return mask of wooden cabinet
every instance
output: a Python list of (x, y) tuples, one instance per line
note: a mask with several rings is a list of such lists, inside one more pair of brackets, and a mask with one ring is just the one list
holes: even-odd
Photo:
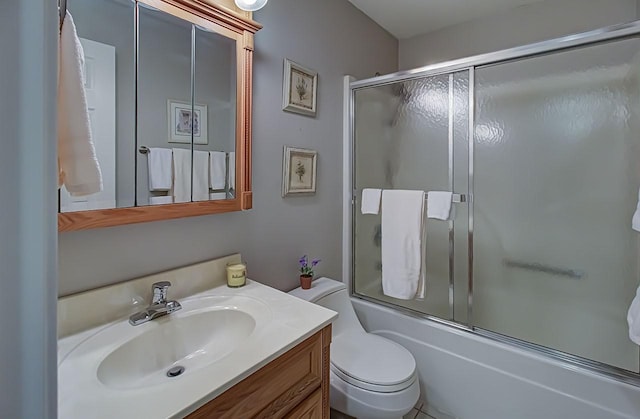
[[(112, 136), (108, 156), (124, 156), (121, 160), (109, 162), (116, 170), (108, 183), (115, 185), (118, 179), (124, 179), (124, 184), (117, 184), (118, 193), (106, 201), (108, 208), (66, 212), (58, 213), (58, 228), (60, 232), (90, 229), (252, 209), (252, 115), (254, 34), (263, 27), (252, 19), (252, 12), (243, 11), (236, 7), (233, 0), (134, 0), (135, 8), (130, 6), (130, 16), (123, 6), (132, 2), (118, 0), (109, 15), (126, 17), (133, 27), (95, 40), (126, 39), (129, 30), (132, 36), (118, 50), (118, 62), (123, 57), (134, 62), (135, 73), (127, 77), (121, 77), (120, 70), (110, 83), (123, 83), (130, 79), (137, 82), (129, 87), (118, 87), (118, 93), (130, 87), (135, 91), (134, 103), (124, 102), (122, 107), (115, 106), (113, 113), (107, 113), (108, 127), (111, 123), (115, 132), (115, 119), (123, 126), (130, 126), (121, 121), (135, 121), (134, 128), (119, 140)], [(196, 105), (195, 92), (199, 92), (199, 101), (217, 115), (216, 121), (229, 121), (227, 128), (216, 128), (216, 133), (228, 131), (230, 138), (224, 138), (221, 143), (197, 143), (201, 151), (235, 151), (235, 182), (232, 189), (229, 182), (230, 176), (225, 176), (227, 199), (213, 199), (189, 196), (188, 201), (156, 205), (146, 205), (146, 197), (140, 202), (138, 191), (149, 193), (149, 183), (139, 181), (138, 165), (146, 169), (149, 137), (160, 138), (140, 128), (152, 125), (172, 127), (170, 108), (165, 115), (149, 108), (149, 103), (167, 104), (178, 99), (189, 108)], [(165, 53), (166, 61), (160, 59), (161, 55), (149, 60), (155, 64), (144, 67), (144, 58), (138, 59), (144, 50), (139, 38), (141, 33), (150, 41), (148, 46), (163, 45), (158, 51)], [(96, 21), (82, 21), (82, 27), (103, 27), (105, 5), (95, 1), (83, 7), (96, 7), (95, 13), (88, 14)], [(172, 89), (154, 93), (153, 100), (141, 101), (145, 94), (141, 80), (154, 80), (152, 91), (170, 83)], [(186, 27), (190, 24), (195, 34), (185, 45), (179, 45), (175, 33)], [(160, 16), (156, 22), (140, 31), (140, 17), (150, 13)], [(166, 136), (157, 147), (174, 149), (175, 141), (167, 129)], [(233, 43), (232, 55), (225, 49), (216, 54), (210, 46), (207, 50), (203, 45), (227, 45)], [(173, 62), (185, 63), (187, 53), (190, 60), (185, 71), (169, 71)], [(194, 76), (185, 83), (191, 88), (183, 90), (175, 80), (182, 80), (189, 71)], [(196, 83), (196, 56), (210, 64), (200, 64), (198, 72), (202, 74)], [(207, 37), (207, 42), (198, 42), (204, 52), (195, 52), (197, 36)], [(215, 88), (230, 96), (224, 100), (211, 94)], [(169, 50), (169, 45), (164, 45), (164, 39), (173, 39), (176, 51)], [(188, 129), (193, 139), (192, 121)], [(115, 87), (108, 84), (115, 98)], [(128, 109), (136, 109), (136, 113), (126, 113)], [(192, 162), (188, 161), (188, 170), (192, 170)], [(226, 145), (227, 140), (233, 142), (233, 147)], [(126, 195), (128, 190), (134, 191), (132, 196)], [(181, 139), (178, 143), (193, 141)], [(150, 121), (142, 118), (149, 114)], [(163, 195), (173, 201), (171, 195)], [(74, 16), (79, 17), (71, 6)], [(202, 123), (205, 139), (207, 134)], [(200, 88), (206, 84), (208, 89)]]
[(286, 419), (322, 419), (323, 417), (322, 391), (318, 389), (310, 396), (298, 405), (290, 413), (286, 415)]
[(331, 337), (331, 324), (323, 329), (285, 353), (188, 416), (189, 419), (213, 418), (217, 419), (232, 418), (242, 419), (253, 418), (286, 418), (329, 419), (329, 353)]

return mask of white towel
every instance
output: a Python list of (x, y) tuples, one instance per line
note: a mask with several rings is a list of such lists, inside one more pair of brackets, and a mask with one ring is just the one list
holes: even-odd
[(382, 234), (382, 279), (383, 291), (385, 295), (401, 299), (424, 298), (425, 286), (425, 265), (423, 259), (425, 252), (425, 232), (424, 209), (425, 195), (423, 191), (385, 190), (382, 193), (382, 220), (381, 224)]
[(149, 204), (152, 205), (156, 205), (169, 204), (173, 203), (173, 197), (171, 196), (151, 196), (149, 199)]
[(639, 287), (633, 300), (628, 311), (627, 318), (628, 323), (629, 327), (629, 336), (632, 341), (640, 346), (640, 287)]
[(172, 148), (173, 160), (173, 181), (172, 194), (174, 198), (173, 201), (176, 203), (187, 202), (191, 202), (191, 150), (179, 148)]
[(632, 219), (632, 228), (635, 230), (640, 232), (640, 190), (638, 200), (637, 207)]
[(366, 188), (362, 190), (361, 209), (362, 214), (378, 214), (380, 205), (381, 194), (382, 190), (378, 189)]
[(204, 201), (209, 200), (209, 151), (193, 151), (193, 201)]
[(58, 187), (65, 185), (69, 193), (73, 196), (79, 196), (91, 194), (102, 191), (102, 176), (96, 155), (92, 137), (83, 77), (84, 65), (84, 54), (71, 14), (67, 11), (60, 35), (59, 51), (58, 88)]
[(444, 191), (430, 191), (427, 195), (427, 217), (429, 218), (443, 220), (448, 220), (450, 216), (453, 196), (452, 192)]
[(147, 157), (148, 168), (149, 190), (152, 191), (167, 191), (171, 189), (172, 173), (172, 152), (170, 149), (162, 148), (150, 148)]
[(224, 192), (216, 192), (214, 193), (210, 193), (209, 195), (209, 199), (212, 200), (222, 200), (227, 199), (226, 193)]
[(210, 154), (210, 185), (211, 189), (225, 189), (226, 173), (226, 153), (222, 152), (212, 151)]
[(235, 185), (236, 165), (236, 153), (234, 152), (230, 152), (229, 155), (229, 162), (228, 166), (229, 172), (229, 189), (235, 189)]

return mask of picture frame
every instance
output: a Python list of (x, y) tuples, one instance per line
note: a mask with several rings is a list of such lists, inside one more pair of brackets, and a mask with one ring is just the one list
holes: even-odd
[(288, 59), (284, 59), (284, 66), (283, 89), (283, 101), (282, 110), (297, 113), (309, 116), (316, 116), (317, 93), (318, 75), (316, 71), (305, 67)]
[(191, 143), (191, 127), (192, 121), (194, 127), (193, 138), (194, 144), (204, 145), (208, 144), (208, 112), (207, 105), (197, 104), (193, 106), (194, 115), (193, 122), (191, 117), (192, 109), (190, 102), (181, 101), (170, 99), (167, 101), (168, 123), (168, 143)]
[(315, 194), (316, 190), (317, 160), (317, 151), (313, 150), (284, 146), (283, 155), (282, 197), (286, 197), (301, 194)]

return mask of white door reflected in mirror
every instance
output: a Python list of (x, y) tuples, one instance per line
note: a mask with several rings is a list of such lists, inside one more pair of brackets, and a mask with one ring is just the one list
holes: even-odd
[(115, 47), (113, 46), (81, 38), (81, 42), (85, 56), (84, 79), (92, 136), (103, 179), (103, 190), (96, 194), (75, 197), (70, 195), (64, 186), (60, 189), (60, 212), (68, 212), (112, 208), (116, 208), (116, 127), (115, 104)]

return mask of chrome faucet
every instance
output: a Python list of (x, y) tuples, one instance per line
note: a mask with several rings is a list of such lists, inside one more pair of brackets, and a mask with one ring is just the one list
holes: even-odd
[(167, 301), (167, 292), (171, 283), (167, 281), (162, 281), (153, 284), (152, 287), (153, 296), (151, 304), (143, 311), (135, 313), (129, 317), (129, 323), (134, 326), (142, 324), (157, 318), (176, 311), (182, 308), (179, 302), (174, 300)]

